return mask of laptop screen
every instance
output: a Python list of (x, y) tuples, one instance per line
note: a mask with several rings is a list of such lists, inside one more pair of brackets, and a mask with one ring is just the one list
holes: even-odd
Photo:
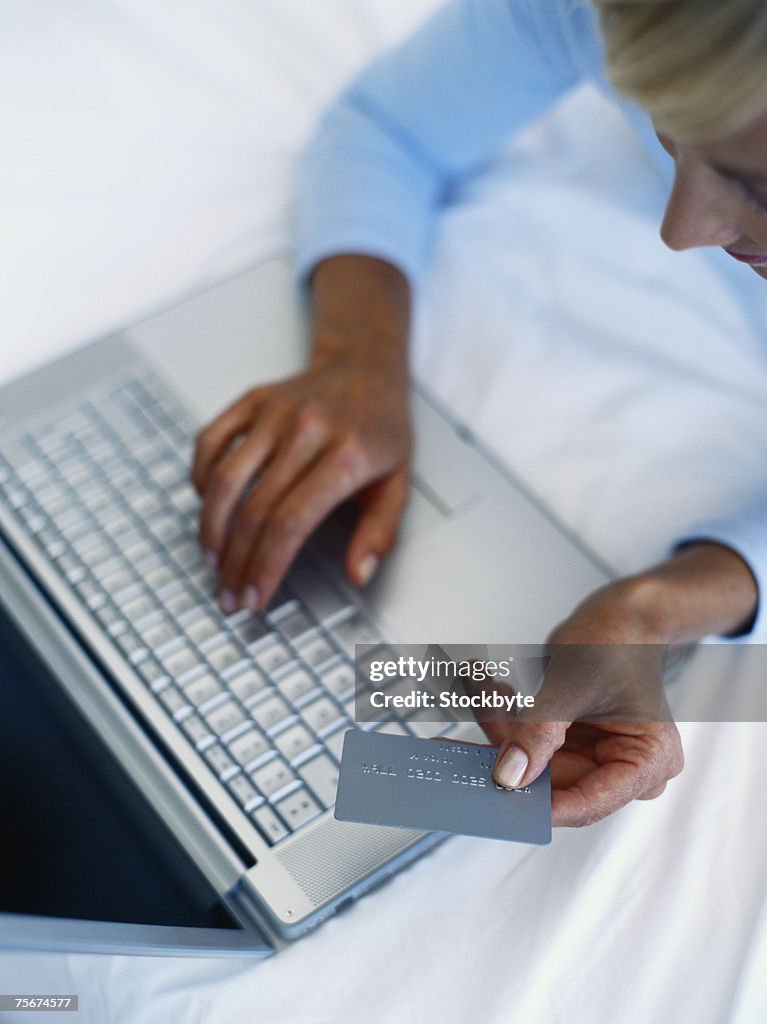
[[(43, 918), (136, 925), (164, 926), (164, 932), (146, 930), (145, 939), (151, 948), (158, 934), (176, 950), (185, 942), (181, 929), (216, 929), (227, 946), (226, 933), (242, 931), (203, 875), (151, 809), (98, 737), (91, 731), (12, 621), (0, 610), (0, 820), (3, 832), (0, 847), (0, 945), (14, 945), (8, 931), (18, 919), (3, 914), (39, 918), (41, 943), (47, 947)], [(143, 932), (126, 929), (134, 938)], [(119, 927), (108, 934), (120, 937)]]

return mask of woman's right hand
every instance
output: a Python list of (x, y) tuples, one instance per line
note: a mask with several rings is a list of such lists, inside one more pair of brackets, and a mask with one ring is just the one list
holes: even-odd
[(359, 501), (360, 515), (347, 547), (345, 572), (357, 586), (367, 583), (396, 540), (398, 525), (407, 498), (412, 444), (409, 413), (406, 349), (406, 318), (401, 320), (404, 279), (390, 266), (360, 256), (333, 259), (327, 275), (317, 274), (314, 287), (314, 343), (311, 364), (302, 374), (248, 391), (199, 433), (191, 478), (203, 499), (199, 536), (208, 561), (218, 567), (221, 608), (228, 614), (240, 606), (263, 611), (308, 536), (335, 507), (351, 497)]

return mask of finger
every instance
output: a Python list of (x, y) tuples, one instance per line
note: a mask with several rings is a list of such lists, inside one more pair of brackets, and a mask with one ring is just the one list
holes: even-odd
[(240, 584), (242, 591), (252, 588), (243, 603), (257, 611), (265, 608), (304, 542), (331, 510), (357, 492), (360, 486), (360, 465), (355, 456), (335, 448), (327, 451), (323, 455), (270, 512), (264, 522), (247, 562)]
[(221, 553), (234, 522), (236, 510), (246, 491), (271, 454), (277, 441), (278, 423), (276, 416), (271, 416), (256, 425), (239, 445), (226, 452), (208, 475), (200, 517), (199, 533), (201, 546), (205, 552)]
[(348, 546), (346, 556), (346, 572), (352, 582), (361, 587), (369, 583), (383, 559), (395, 544), (399, 524), (408, 495), (409, 467), (403, 467), (390, 475), (366, 488), (358, 497), (362, 510)]
[(259, 391), (247, 393), (225, 410), (197, 434), (191, 474), (192, 483), (201, 495), (204, 494), (212, 468), (237, 435), (247, 430), (259, 402)]
[(580, 780), (578, 784), (566, 790), (560, 790), (552, 792), (552, 825), (559, 827), (582, 827), (593, 824), (618, 810), (640, 796), (647, 788), (643, 772), (635, 765), (625, 762), (612, 762), (601, 766)]
[[(272, 511), (286, 492), (299, 481), (308, 468), (322, 453), (325, 442), (324, 432), (319, 427), (309, 430), (299, 429), (289, 438), (284, 441), (267, 467), (252, 494), (239, 508), (234, 526), (221, 557), (219, 586), (234, 595), (241, 594), (247, 584), (245, 571), (249, 558), (260, 532)], [(255, 603), (249, 594), (248, 606)]]
[(638, 798), (651, 798), (660, 794), (670, 778), (680, 770), (681, 746), (675, 726), (659, 725), (655, 724), (650, 731), (635, 735), (617, 734), (607, 737), (597, 745), (596, 754), (600, 763), (594, 770), (583, 775), (576, 784), (567, 789), (554, 791), (552, 798), (552, 818), (554, 825), (581, 826), (594, 823)]

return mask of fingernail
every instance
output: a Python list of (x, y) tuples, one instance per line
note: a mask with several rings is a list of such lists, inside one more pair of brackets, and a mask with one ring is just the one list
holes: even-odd
[(380, 561), (376, 555), (372, 554), (368, 554), (360, 562), (358, 568), (358, 577), (361, 585), (366, 586), (370, 581), (379, 567)]
[(216, 552), (210, 549), (204, 551), (203, 556), (206, 565), (210, 568), (215, 569), (218, 564), (218, 556)]
[(237, 595), (231, 590), (227, 588), (222, 588), (218, 594), (218, 600), (222, 611), (226, 614), (231, 614), (237, 610), (239, 606)]
[(258, 611), (259, 593), (258, 589), (252, 585), (247, 585), (242, 593), (241, 602), (244, 607), (254, 612)]
[(497, 782), (504, 787), (508, 789), (518, 788), (521, 784), (527, 770), (529, 761), (525, 752), (519, 747), (511, 746), (495, 766), (494, 775)]

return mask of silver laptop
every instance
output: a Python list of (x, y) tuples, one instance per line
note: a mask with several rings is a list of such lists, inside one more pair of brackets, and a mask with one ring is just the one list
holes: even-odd
[[(35, 663), (42, 696), (60, 709), (50, 736), (91, 737), (98, 754), (86, 776), (121, 779), (133, 812), (155, 821), (159, 860), (191, 881), (185, 890), (201, 914), (123, 910), (33, 907), (30, 915), (18, 901), (1, 906), (0, 943), (12, 946), (263, 955), (312, 928), (435, 844), (442, 836), (338, 822), (332, 812), (343, 735), (352, 725), (355, 643), (509, 644), (538, 642), (585, 594), (609, 578), (610, 570), (589, 553), (419, 385), (413, 392), (416, 449), (413, 490), (396, 550), (369, 589), (357, 593), (339, 571), (343, 520), (335, 516), (304, 551), (265, 614), (221, 615), (214, 600), (216, 577), (202, 562), (196, 540), (198, 501), (187, 479), (195, 430), (247, 387), (299, 369), (307, 353), (305, 324), (287, 260), (276, 259), (119, 334), (91, 345), (0, 389), (0, 569), (5, 627)], [(424, 723), (382, 722), (363, 727), (426, 733)], [(457, 723), (425, 727), (467, 739), (476, 726)], [(43, 757), (55, 740), (40, 738), (29, 757)], [(96, 795), (79, 800), (83, 822)], [(65, 791), (89, 792), (86, 782), (71, 782)], [(140, 876), (141, 868), (119, 867), (116, 871)]]

